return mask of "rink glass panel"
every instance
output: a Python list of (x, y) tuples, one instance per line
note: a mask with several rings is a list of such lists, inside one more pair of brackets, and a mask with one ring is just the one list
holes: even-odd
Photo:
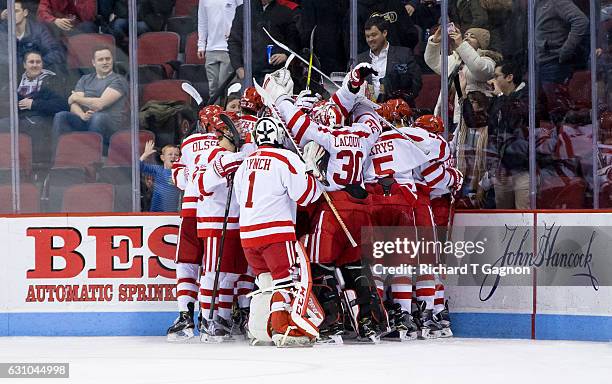
[[(530, 174), (529, 187), (531, 208), (609, 208), (612, 204), (610, 196), (612, 145), (608, 94), (609, 60), (608, 36), (610, 12), (609, 7), (595, 0), (574, 2), (591, 23), (581, 46), (581, 53), (571, 60), (571, 79), (568, 85), (569, 111), (562, 111), (538, 102), (544, 92), (539, 88), (541, 64), (533, 48), (540, 37), (535, 17), (533, 25), (528, 25), (530, 11), (537, 17), (536, 0), (516, 0), (500, 5), (507, 8), (488, 18), (494, 30), (508, 33), (492, 33), (491, 44), (501, 46), (500, 50), (508, 55), (522, 54), (527, 86), (535, 87), (536, 98), (529, 100), (530, 112), (536, 111), (534, 120), (529, 123), (530, 140), (537, 145), (530, 149)], [(3, 210), (7, 212), (40, 212), (93, 211), (102, 209), (101, 199), (90, 193), (81, 194), (85, 207), (63, 205), (64, 189), (77, 184), (85, 186), (99, 183), (112, 185), (112, 204), (109, 211), (141, 211), (141, 196), (148, 194), (151, 180), (140, 176), (137, 160), (144, 146), (135, 139), (143, 136), (138, 132), (151, 127), (138, 121), (137, 114), (143, 103), (144, 87), (158, 77), (178, 80), (182, 75), (165, 65), (161, 72), (154, 69), (141, 69), (135, 44), (138, 14), (130, 12), (140, 4), (137, 0), (131, 6), (128, 18), (127, 40), (115, 38), (115, 71), (128, 79), (130, 91), (124, 121), (117, 129), (128, 133), (121, 158), (122, 165), (116, 166), (104, 155), (73, 172), (54, 168), (56, 147), (50, 138), (52, 118), (46, 120), (47, 128), (34, 129), (21, 119), (17, 99), (11, 104), (7, 92), (3, 92), (0, 107), (3, 131), (22, 138), (8, 140), (7, 154), (18, 151), (20, 155), (15, 162), (3, 163), (2, 176), (3, 200), (10, 201)], [(476, 160), (476, 151), (468, 143), (463, 145), (467, 177), (459, 201), (464, 200), (463, 208), (495, 208), (495, 197), (478, 191), (480, 183), (473, 181), (472, 172)], [(5, 32), (0, 38), (3, 47), (0, 57), (3, 61), (0, 79), (8, 92), (10, 77), (17, 86), (24, 69), (15, 52), (10, 56), (8, 36)], [(178, 60), (185, 64), (187, 36), (195, 30), (197, 12), (192, 9), (178, 15), (175, 10), (170, 17), (186, 17), (185, 22), (169, 21), (166, 29), (176, 30), (180, 38)], [(53, 69), (62, 80), (66, 97), (82, 73), (92, 69), (87, 61), (82, 68), (67, 61)], [(351, 57), (350, 49), (360, 37), (361, 25), (350, 25), (351, 17), (345, 17), (347, 42), (342, 53), (345, 60)], [(486, 155), (478, 176), (485, 170), (495, 171), (496, 149), (489, 145), (479, 151)], [(596, 60), (592, 61), (591, 24), (595, 27)], [(456, 1), (444, 0), (438, 5), (443, 9), (453, 9)], [(449, 99), (446, 120), (452, 122), (453, 99)], [(168, 132), (161, 132), (156, 138), (157, 148)], [(448, 96), (444, 82), (440, 80), (443, 96)], [(35, 10), (31, 8), (29, 18), (35, 19)], [(420, 31), (423, 46), (425, 42), (425, 31)], [(598, 100), (593, 100), (591, 92), (594, 88)], [(434, 109), (436, 96), (431, 104), (425, 107)], [(531, 74), (529, 55), (534, 59)], [(505, 12), (515, 16), (498, 17)], [(185, 30), (175, 26), (192, 25)], [(12, 114), (14, 123), (11, 132), (10, 119)], [(67, 39), (60, 42), (67, 49)], [(11, 175), (16, 169), (19, 177)], [(15, 23), (15, 18), (10, 16), (9, 21)], [(592, 107), (596, 102), (597, 108), (594, 113)], [(571, 143), (572, 151), (565, 151)], [(348, 1), (345, 9), (351, 9)], [(66, 60), (72, 54), (67, 51)]]

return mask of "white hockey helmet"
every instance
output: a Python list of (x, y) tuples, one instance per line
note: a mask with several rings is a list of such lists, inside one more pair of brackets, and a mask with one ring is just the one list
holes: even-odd
[(286, 134), (281, 122), (279, 120), (272, 117), (261, 117), (256, 123), (254, 131), (254, 140), (257, 145), (266, 145), (283, 146), (286, 138)]

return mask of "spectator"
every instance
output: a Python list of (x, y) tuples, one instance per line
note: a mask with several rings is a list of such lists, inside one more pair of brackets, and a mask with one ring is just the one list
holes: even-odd
[(81, 0), (77, 1), (67, 0), (40, 0), (38, 11), (38, 17), (39, 21), (47, 23), (51, 27), (52, 31), (58, 35), (70, 35), (78, 33), (98, 33), (98, 28), (95, 22), (97, 9), (96, 0)]
[(489, 23), (487, 11), (486, 11), (481, 4), (481, 0), (458, 0), (450, 2), (449, 7), (450, 20), (458, 24), (459, 27), (464, 31), (473, 28), (478, 28), (489, 29)]
[[(127, 0), (116, 0), (112, 6), (112, 10), (109, 16), (110, 26), (110, 33), (113, 35), (118, 46), (125, 50), (128, 46), (129, 22), (129, 13)], [(147, 14), (146, 4), (148, 4), (148, 0), (139, 0), (137, 7), (137, 34), (140, 35), (144, 33), (152, 31), (144, 20), (144, 19)]]
[(390, 45), (387, 39), (389, 24), (382, 16), (376, 16), (369, 19), (365, 25), (365, 36), (370, 49), (360, 54), (357, 61), (371, 63), (379, 74), (369, 76), (367, 80), (369, 88), (372, 88), (373, 99), (380, 102), (395, 98), (401, 97), (414, 107), (414, 100), (418, 95), (422, 85), (420, 67), (416, 64), (411, 49)]
[(198, 50), (197, 54), (200, 59), (205, 59), (205, 65), (209, 88), (209, 92), (212, 96), (217, 91), (219, 87), (230, 75), (232, 71), (228, 49), (228, 39), (237, 7), (242, 4), (242, 0), (199, 0), (198, 11)]
[[(296, 51), (299, 49), (299, 35), (293, 17), (291, 9), (279, 4), (274, 0), (251, 0), (251, 6), (252, 18), (251, 22), (252, 28), (252, 72), (257, 81), (261, 83), (264, 75), (278, 69), (284, 64), (289, 56), (284, 52), (280, 51), (278, 47), (274, 47), (272, 54), (268, 62), (266, 48), (271, 42), (266, 34), (262, 32), (262, 27), (266, 28), (274, 37)], [(243, 10), (241, 5), (236, 9), (236, 13), (228, 41), (228, 48), (231, 64), (240, 80), (244, 79), (243, 44)]]
[(519, 65), (509, 62), (505, 62), (496, 66), (492, 82), (498, 95), (495, 99), (489, 111), (488, 128), (489, 142), (494, 148), (499, 157), (499, 163), (496, 169), (493, 181), (497, 209), (530, 209), (529, 184), (529, 101), (528, 88), (522, 80), (523, 74)]
[(122, 127), (124, 114), (127, 104), (128, 84), (124, 77), (113, 72), (113, 55), (109, 47), (102, 46), (94, 47), (92, 62), (95, 72), (81, 77), (77, 83), (68, 100), (70, 107), (70, 112), (61, 112), (55, 115), (52, 132), (53, 141), (55, 145), (61, 133), (73, 131), (91, 131), (100, 133), (104, 139), (104, 154), (107, 150), (110, 135)]
[[(496, 62), (501, 60), (501, 55), (496, 52), (487, 50), (489, 43), (490, 36), (487, 30), (479, 28), (468, 29), (463, 37), (460, 30), (455, 27), (450, 31), (449, 36), (454, 48), (448, 59), (448, 71), (451, 84), (456, 86), (455, 77), (464, 79), (460, 90), (462, 95), (478, 90), (488, 96), (492, 96), (492, 90), (487, 81), (493, 78)], [(429, 38), (425, 53), (425, 62), (435, 73), (440, 74), (441, 58), (441, 28), (438, 28), (433, 36)], [(460, 112), (459, 97), (455, 97), (455, 104), (453, 122), (458, 125), (460, 119)], [(439, 96), (435, 111), (435, 115), (440, 115), (441, 101)]]
[[(360, 31), (364, 31), (363, 27), (369, 18), (376, 15), (382, 16), (390, 25), (387, 39), (391, 45), (406, 47), (412, 49), (418, 44), (418, 32), (411, 18), (400, 0), (357, 0), (358, 4), (357, 19), (358, 27)], [(358, 37), (358, 52), (362, 52), (368, 49), (365, 38), (365, 34)], [(346, 33), (346, 44), (348, 48), (348, 35), (350, 34)], [(348, 29), (348, 23), (345, 24)]]
[(150, 140), (145, 144), (145, 148), (140, 158), (140, 169), (142, 174), (146, 176), (152, 176), (154, 179), (152, 189), (153, 190), (150, 211), (153, 212), (177, 212), (180, 199), (180, 190), (173, 184), (172, 180), (171, 171), (173, 163), (179, 159), (180, 155), (179, 148), (175, 145), (167, 145), (162, 148), (160, 158), (163, 164), (161, 165), (146, 163), (145, 160), (157, 152), (154, 148), (154, 141)]
[[(561, 118), (569, 109), (570, 104), (567, 86), (572, 76), (575, 65), (588, 56), (589, 46), (585, 40), (589, 32), (589, 20), (571, 0), (538, 0), (535, 6), (536, 54), (539, 79), (546, 99), (546, 106), (549, 113), (558, 114)], [(553, 116), (552, 120), (556, 120)]]
[[(41, 53), (32, 51), (24, 54), (23, 62), (24, 72), (18, 87), (19, 131), (32, 137), (34, 163), (49, 163), (51, 159), (51, 153), (52, 149), (49, 145), (52, 119), (57, 112), (66, 111), (68, 107), (61, 82), (54, 72), (43, 68), (44, 62)], [(0, 130), (9, 130), (9, 118), (2, 118), (0, 122)]]
[(301, 0), (302, 16), (302, 25), (300, 31), (302, 47), (309, 47), (309, 41), (311, 32), (315, 25), (317, 27), (314, 38), (314, 53), (318, 57), (321, 64), (321, 68), (324, 73), (339, 72), (347, 71), (346, 64), (348, 60), (348, 50), (345, 49), (344, 42), (344, 26), (339, 22), (349, 10), (348, 0), (338, 0), (334, 1), (324, 0)]
[[(53, 67), (64, 63), (65, 57), (64, 47), (52, 36), (46, 26), (29, 18), (29, 10), (22, 1), (15, 1), (15, 29), (17, 40), (17, 60), (24, 63), (24, 53), (31, 51), (36, 51), (41, 53), (44, 62), (47, 67)], [(4, 20), (0, 26), (3, 30), (7, 31), (7, 22)]]
[(231, 93), (227, 98), (225, 107), (225, 111), (230, 112), (234, 112), (239, 113), (241, 112), (240, 105), (240, 101), (241, 97), (239, 93)]

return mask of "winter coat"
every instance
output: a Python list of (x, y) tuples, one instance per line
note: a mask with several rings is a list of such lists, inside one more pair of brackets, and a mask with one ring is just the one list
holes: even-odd
[[(21, 40), (17, 40), (17, 61), (19, 66), (23, 62), (24, 54), (30, 51), (34, 50), (41, 53), (44, 64), (48, 67), (61, 64), (65, 62), (65, 51), (63, 46), (52, 35), (45, 25), (32, 20), (26, 19), (26, 28), (25, 33)], [(8, 28), (6, 22), (2, 22), (2, 29)]]
[[(137, 5), (137, 13), (138, 21), (144, 21), (151, 30), (152, 31), (161, 31), (171, 14), (176, 0), (138, 0)], [(127, 0), (116, 0), (113, 7), (113, 12), (118, 19), (128, 19), (129, 17)]]
[[(275, 38), (295, 51), (299, 51), (299, 34), (293, 18), (292, 10), (273, 1), (268, 6), (264, 12), (260, 0), (251, 0), (252, 32), (252, 70), (254, 75), (258, 76), (264, 73), (270, 73), (282, 66), (272, 66), (268, 62), (266, 46), (273, 43), (263, 31), (262, 27), (266, 28)], [(228, 41), (228, 48), (231, 64), (234, 69), (244, 67), (243, 52), (243, 4), (236, 8), (236, 11)], [(289, 54), (278, 47), (274, 47), (273, 54), (280, 53)]]
[[(462, 70), (465, 76), (466, 84), (465, 94), (474, 91), (479, 91), (488, 96), (492, 95), (492, 88), (487, 82), (493, 78), (496, 62), (501, 61), (501, 56), (498, 52), (480, 49), (476, 50), (465, 41), (448, 57), (448, 71), (449, 75), (453, 73), (458, 66), (465, 64)], [(441, 74), (441, 43), (433, 43), (433, 36), (431, 36), (426, 47), (424, 57), (426, 64), (437, 74)], [(459, 123), (460, 114), (459, 101), (455, 96), (454, 122)], [(437, 102), (435, 110), (436, 115), (440, 115), (441, 103), (441, 94)]]
[(495, 98), (489, 110), (488, 128), (489, 142), (497, 153), (500, 158), (502, 166), (508, 170), (527, 171), (529, 168), (529, 99), (528, 88), (525, 83), (521, 83), (514, 92), (509, 95), (501, 95)]
[(78, 21), (95, 21), (97, 13), (97, 4), (96, 0), (40, 0), (37, 14), (39, 21), (51, 23), (57, 18), (64, 18), (70, 15), (74, 15), (77, 16)]
[(58, 76), (53, 72), (44, 69), (43, 72), (39, 77), (42, 84), (39, 90), (24, 97), (19, 94), (18, 99), (29, 98), (33, 100), (32, 106), (30, 110), (20, 110), (19, 113), (20, 118), (32, 116), (47, 116), (52, 117), (58, 112), (68, 110), (67, 98), (61, 81), (59, 81)]
[(344, 47), (344, 26), (337, 21), (342, 19), (348, 7), (348, 1), (344, 0), (331, 1), (327, 0), (301, 0), (302, 16), (302, 23), (300, 33), (302, 47), (309, 47), (310, 34), (314, 26), (317, 26), (314, 37), (314, 49), (315, 55), (319, 58), (322, 71), (326, 73), (347, 71), (348, 51)]
[(567, 63), (578, 57), (582, 53), (588, 54), (590, 48), (585, 40), (589, 32), (589, 20), (579, 8), (574, 4), (572, 0), (538, 0), (535, 7), (536, 33), (536, 56), (539, 63), (546, 63), (550, 62)]
[[(380, 80), (382, 89), (377, 101), (382, 102), (397, 97), (401, 97), (414, 107), (414, 100), (418, 95), (422, 86), (421, 73), (420, 69), (415, 60), (411, 50), (407, 48), (389, 45), (388, 49), (386, 67), (385, 77)], [(364, 62), (371, 63), (370, 50), (360, 53), (357, 59), (358, 63)], [(367, 80), (369, 84), (373, 83), (370, 75)]]

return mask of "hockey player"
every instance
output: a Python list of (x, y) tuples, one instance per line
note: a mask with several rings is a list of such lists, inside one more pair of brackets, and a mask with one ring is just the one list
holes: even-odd
[(198, 294), (199, 269), (202, 261), (203, 249), (202, 244), (196, 233), (196, 204), (199, 194), (197, 188), (192, 181), (192, 177), (195, 172), (199, 158), (204, 152), (216, 145), (217, 141), (216, 134), (207, 131), (211, 128), (211, 121), (216, 109), (211, 107), (207, 107), (200, 111), (199, 120), (196, 125), (196, 132), (186, 137), (181, 146), (181, 158), (173, 164), (172, 173), (172, 180), (177, 187), (184, 191), (181, 213), (181, 224), (179, 228), (179, 236), (176, 253), (177, 301), (179, 309), (179, 316), (167, 332), (168, 341), (178, 341), (194, 337), (194, 309)]
[(306, 166), (296, 154), (284, 148), (285, 132), (281, 122), (272, 118), (264, 117), (259, 120), (254, 131), (254, 139), (259, 148), (244, 160), (238, 169), (234, 178), (236, 194), (240, 207), (240, 235), (245, 254), (249, 264), (256, 274), (259, 288), (263, 290), (273, 290), (271, 307), (262, 308), (254, 298), (251, 307), (251, 318), (249, 322), (249, 331), (256, 332), (255, 327), (251, 327), (251, 322), (263, 317), (264, 324), (268, 323), (269, 312), (269, 336), (259, 333), (253, 335), (257, 338), (270, 339), (278, 346), (297, 345), (310, 345), (315, 336), (298, 323), (292, 313), (296, 309), (293, 300), (295, 294), (289, 287), (293, 285), (290, 272), (296, 260), (295, 247), (296, 240), (295, 231), (296, 205), (307, 205), (318, 199), (321, 193), (321, 189), (317, 180), (310, 174), (306, 172)]
[[(235, 153), (241, 145), (230, 133), (228, 129), (220, 119), (215, 119), (214, 128), (219, 143), (207, 151), (200, 157), (194, 179), (200, 193), (200, 198), (197, 204), (198, 235), (202, 240), (204, 252), (204, 261), (203, 265), (204, 275), (201, 279), (200, 290), (200, 301), (203, 313), (200, 330), (202, 342), (219, 342), (231, 339), (232, 327), (232, 311), (235, 285), (241, 275), (247, 273), (247, 264), (240, 244), (238, 218), (239, 209), (235, 197), (228, 194), (232, 193), (229, 177), (234, 173), (245, 157), (245, 152)], [(229, 198), (230, 202), (222, 255), (219, 250), (226, 207)], [(219, 256), (220, 256), (218, 296), (213, 298), (213, 289)], [(211, 315), (210, 311), (213, 299), (215, 302), (215, 310)]]
[(240, 120), (240, 131), (246, 136), (251, 134), (255, 127), (259, 113), (263, 107), (263, 102), (260, 95), (257, 92), (254, 87), (248, 87), (244, 93), (240, 100), (241, 113)]
[[(337, 281), (334, 275), (334, 267), (341, 267), (347, 289), (355, 292), (357, 299), (347, 306), (355, 304), (354, 315), (355, 330), (361, 339), (376, 339), (377, 332), (376, 323), (385, 323), (369, 269), (361, 264), (361, 226), (370, 226), (369, 213), (370, 200), (363, 184), (363, 170), (367, 155), (382, 129), (375, 118), (374, 111), (368, 103), (359, 103), (361, 96), (360, 91), (366, 77), (375, 72), (369, 64), (364, 63), (357, 66), (349, 75), (345, 83), (332, 98), (333, 102), (314, 108), (312, 119), (296, 106), (287, 93), (282, 94), (282, 84), (291, 80), (290, 76), (281, 70), (267, 77), (264, 83), (264, 103), (277, 109), (301, 148), (313, 141), (327, 151), (329, 158), (326, 169), (321, 170), (322, 176), (329, 184), (325, 188), (350, 234), (358, 245), (352, 246), (346, 234), (328, 204), (321, 202), (315, 213), (308, 244), (310, 259), (314, 263), (313, 272), (315, 282), (323, 283), (324, 293), (317, 295), (328, 317), (322, 327), (331, 334), (340, 329), (339, 306), (334, 292)], [(352, 115), (353, 125), (345, 125), (345, 119), (349, 119), (349, 111)]]
[[(373, 225), (380, 226), (406, 227), (415, 228), (414, 209), (417, 199), (417, 190), (413, 174), (413, 170), (428, 162), (439, 158), (441, 149), (437, 137), (423, 129), (405, 126), (413, 113), (403, 100), (390, 100), (384, 104), (379, 112), (384, 118), (397, 126), (397, 131), (386, 128), (370, 152), (371, 164), (366, 173), (367, 188), (373, 197), (372, 214)], [(389, 313), (401, 339), (413, 339), (417, 337), (417, 329), (411, 315), (412, 293), (412, 275), (394, 275), (391, 280), (391, 303)], [(409, 264), (411, 260), (395, 255), (384, 258), (385, 265)], [(414, 230), (406, 236), (418, 240)], [(414, 144), (419, 142), (419, 148)]]
[[(435, 225), (431, 207), (431, 193), (436, 190), (440, 191), (453, 190), (462, 183), (462, 176), (459, 171), (449, 166), (450, 152), (448, 144), (441, 135), (444, 130), (442, 119), (438, 116), (424, 115), (415, 120), (414, 127), (425, 130), (438, 140), (440, 150), (439, 156), (420, 166), (414, 172), (417, 189), (417, 201), (415, 207), (415, 221), (421, 232), (420, 237), (428, 241), (436, 240)], [(433, 315), (436, 291), (435, 276), (427, 274), (417, 276), (416, 289), (416, 298), (420, 303), (419, 307), (420, 313), (419, 318), (420, 338), (436, 338), (442, 335), (443, 327), (435, 319)], [(430, 264), (439, 262), (437, 255), (421, 255), (421, 263)]]

